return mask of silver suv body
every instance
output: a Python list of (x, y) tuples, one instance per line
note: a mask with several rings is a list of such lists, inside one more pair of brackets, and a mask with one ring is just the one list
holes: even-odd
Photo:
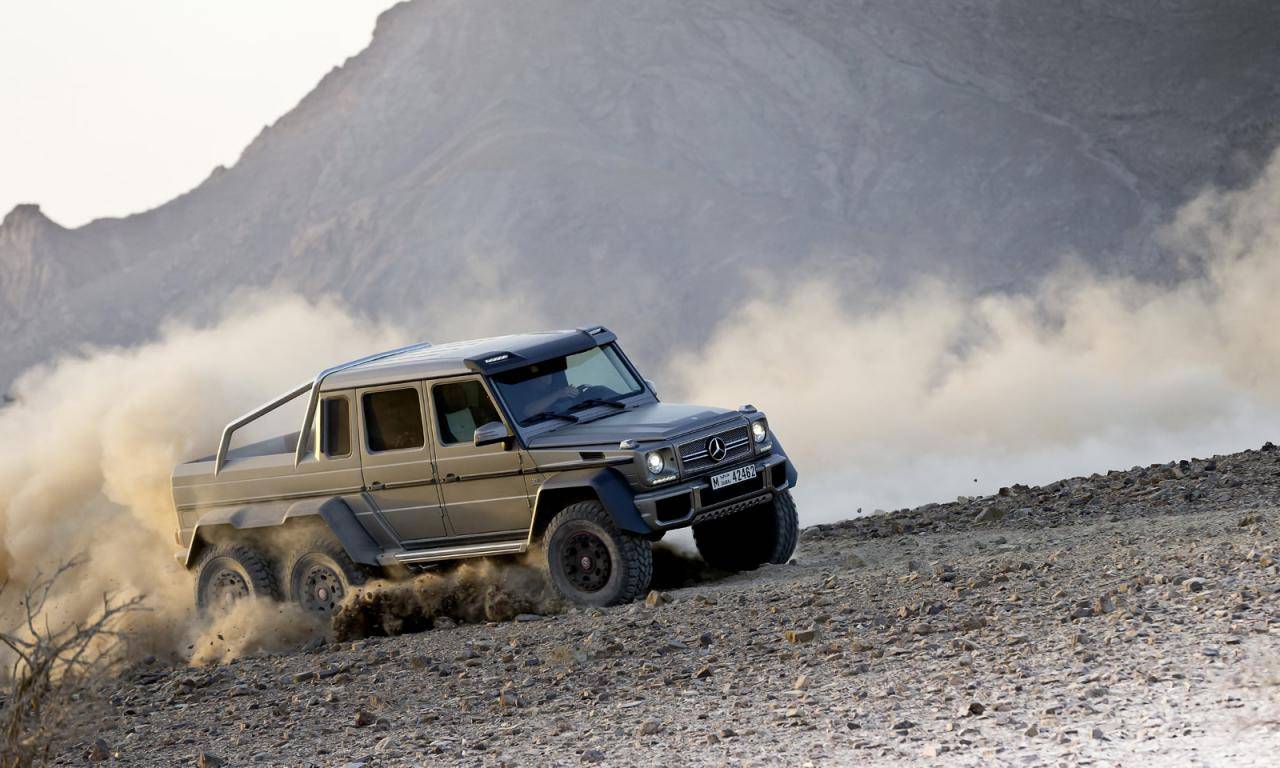
[[(288, 393), (226, 426), (216, 454), (175, 467), (172, 480), (182, 562), (197, 571), (196, 601), (205, 609), (248, 595), (293, 599), (319, 611), (332, 611), (355, 586), (372, 576), (404, 573), (428, 564), (468, 557), (519, 554), (544, 541), (549, 575), (567, 598), (584, 604), (610, 604), (633, 599), (647, 588), (653, 564), (649, 545), (669, 529), (692, 526), (703, 558), (728, 571), (788, 560), (796, 542), (796, 513), (788, 491), (796, 482), (795, 470), (762, 413), (747, 405), (737, 410), (661, 403), (652, 385), (640, 376), (607, 328), (591, 328), (396, 349), (330, 368)], [(235, 447), (237, 433), (289, 407), (304, 412), (299, 431)]]

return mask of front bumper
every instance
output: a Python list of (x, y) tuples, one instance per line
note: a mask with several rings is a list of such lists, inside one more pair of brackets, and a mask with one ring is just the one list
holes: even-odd
[(635, 503), (643, 521), (655, 531), (683, 527), (730, 515), (752, 506), (771, 501), (774, 495), (791, 487), (794, 474), (786, 454), (776, 452), (755, 458), (752, 462), (739, 462), (718, 467), (717, 473), (754, 463), (757, 471), (756, 478), (716, 490), (711, 489), (710, 475), (697, 478), (636, 496)]

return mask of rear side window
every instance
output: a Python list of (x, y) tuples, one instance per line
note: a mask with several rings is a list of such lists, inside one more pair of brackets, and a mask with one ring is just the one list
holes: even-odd
[(362, 405), (366, 429), (368, 449), (373, 452), (419, 448), (425, 444), (419, 396), (415, 388), (404, 388), (363, 394)]
[(482, 384), (477, 379), (436, 385), (433, 389), (433, 400), (438, 423), (440, 442), (445, 445), (472, 441), (476, 428), (490, 422), (501, 421), (497, 410)]
[(322, 451), (326, 457), (337, 457), (348, 456), (351, 452), (350, 429), (350, 404), (346, 397), (333, 397), (323, 399), (321, 412), (322, 426)]

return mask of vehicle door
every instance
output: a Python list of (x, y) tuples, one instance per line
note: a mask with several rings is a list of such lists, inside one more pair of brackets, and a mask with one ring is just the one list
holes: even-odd
[(360, 406), (361, 462), (366, 495), (377, 508), (384, 522), (405, 547), (432, 546), (447, 535), (435, 468), (429, 439), (422, 387), (420, 381), (359, 389), (357, 393)]
[(472, 440), (476, 428), (495, 421), (505, 423), (484, 380), (478, 376), (429, 381), (434, 424), (436, 461), (441, 480), (440, 489), (450, 527), (458, 537), (469, 537), (478, 542), (521, 538), (527, 535), (531, 517), (531, 509), (524, 475), (522, 454), (512, 441), (476, 447)]
[(311, 428), (306, 434), (302, 461), (298, 464), (295, 476), (305, 478), (306, 486), (315, 495), (347, 495), (360, 493), (364, 484), (359, 455), (353, 448), (352, 435), (356, 432), (355, 415), (351, 405), (354, 395), (353, 390), (321, 393), (316, 410), (316, 416)]

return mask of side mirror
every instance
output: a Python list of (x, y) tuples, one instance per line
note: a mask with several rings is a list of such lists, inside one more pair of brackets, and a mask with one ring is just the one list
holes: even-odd
[(657, 390), (656, 386), (652, 380), (645, 378), (644, 382), (655, 396), (657, 395)]
[(473, 443), (475, 447), (480, 447), (500, 443), (504, 443), (513, 435), (503, 422), (493, 421), (482, 425), (475, 430), (473, 437)]

